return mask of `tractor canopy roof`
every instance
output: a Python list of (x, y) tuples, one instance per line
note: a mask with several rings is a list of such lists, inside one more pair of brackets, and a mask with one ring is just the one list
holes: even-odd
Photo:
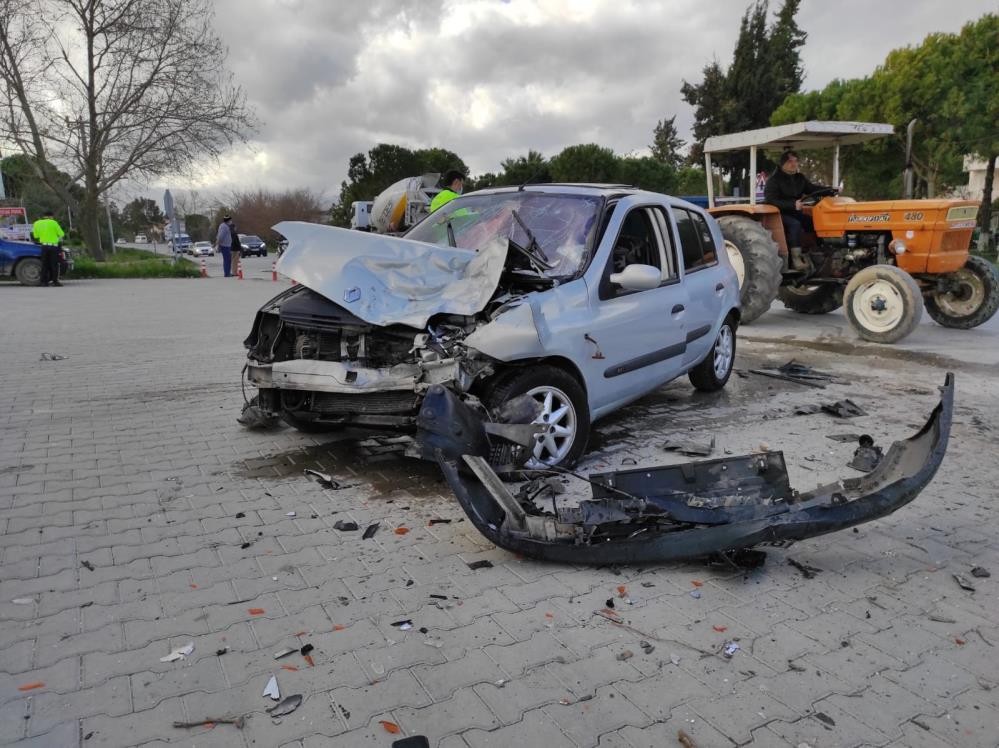
[(860, 143), (894, 134), (892, 124), (880, 123), (831, 121), (808, 121), (751, 130), (706, 138), (704, 153), (716, 153), (749, 149), (754, 146), (761, 147), (803, 149), (815, 149)]

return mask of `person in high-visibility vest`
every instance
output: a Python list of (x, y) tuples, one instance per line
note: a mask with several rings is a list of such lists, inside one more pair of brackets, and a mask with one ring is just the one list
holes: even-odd
[(34, 222), (32, 229), (32, 237), (41, 247), (41, 261), (42, 265), (41, 280), (41, 286), (52, 285), (58, 287), (62, 286), (59, 280), (59, 263), (60, 245), (65, 234), (59, 223), (55, 220), (51, 210), (45, 210), (42, 218)]
[(457, 170), (450, 170), (444, 174), (443, 182), (446, 186), (432, 200), (430, 206), (430, 212), (433, 213), (441, 207), (457, 197), (462, 193), (465, 177), (463, 173)]

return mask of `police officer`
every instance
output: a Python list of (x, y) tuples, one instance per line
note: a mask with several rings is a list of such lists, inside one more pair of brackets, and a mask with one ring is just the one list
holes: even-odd
[(431, 214), (441, 207), (457, 197), (462, 193), (465, 178), (463, 173), (457, 170), (452, 169), (445, 173), (443, 181), (446, 186), (431, 200), (430, 210)]
[(52, 285), (58, 287), (63, 286), (59, 281), (60, 262), (59, 258), (61, 241), (65, 235), (60, 225), (54, 218), (52, 210), (44, 210), (43, 218), (34, 222), (32, 230), (32, 236), (36, 243), (41, 244), (41, 261), (42, 265), (41, 282), (42, 286)]

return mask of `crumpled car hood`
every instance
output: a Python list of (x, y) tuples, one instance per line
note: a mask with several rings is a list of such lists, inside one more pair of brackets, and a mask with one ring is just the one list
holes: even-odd
[(434, 314), (473, 315), (483, 310), (496, 291), (509, 248), (504, 240), (496, 239), (478, 250), (447, 247), (400, 238), (304, 222), (282, 222), (272, 228), (288, 239), (289, 245), (276, 265), (279, 272), (340, 305), (368, 323), (381, 326), (400, 324), (422, 329)]

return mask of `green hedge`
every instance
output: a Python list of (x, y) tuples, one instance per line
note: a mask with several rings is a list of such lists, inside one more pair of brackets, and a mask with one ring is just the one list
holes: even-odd
[[(132, 259), (120, 256), (111, 256), (107, 262), (96, 262), (92, 258), (76, 256), (74, 260), (74, 267), (68, 278), (192, 278), (200, 276), (200, 268), (184, 259), (175, 262), (171, 259), (155, 256), (145, 259)], [(143, 253), (149, 255), (153, 253)]]

